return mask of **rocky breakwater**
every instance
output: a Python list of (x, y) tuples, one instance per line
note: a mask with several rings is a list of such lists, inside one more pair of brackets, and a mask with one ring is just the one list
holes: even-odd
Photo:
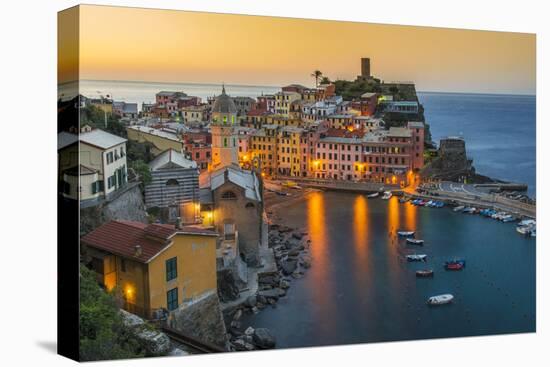
[(250, 296), (238, 307), (229, 311), (224, 315), (230, 343), (230, 351), (245, 351), (276, 348), (276, 337), (266, 328), (254, 328), (244, 325), (242, 319), (244, 314), (256, 314), (269, 307), (276, 308), (278, 301), (285, 296), (293, 281), (303, 277), (312, 264), (312, 259), (309, 252), (310, 242), (306, 231), (276, 224), (272, 224), (269, 228), (268, 245), (273, 250), (277, 267), (276, 271), (258, 273), (258, 289), (255, 295)]

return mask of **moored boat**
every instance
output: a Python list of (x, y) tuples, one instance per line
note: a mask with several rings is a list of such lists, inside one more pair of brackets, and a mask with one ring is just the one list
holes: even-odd
[(424, 240), (420, 239), (408, 238), (407, 237), (406, 242), (413, 245), (418, 245), (422, 246), (424, 244)]
[(439, 305), (448, 304), (452, 302), (454, 298), (455, 297), (451, 294), (443, 294), (434, 296), (428, 298), (427, 303), (429, 305)]
[(457, 206), (453, 208), (453, 211), (456, 212), (464, 210), (466, 208), (462, 205), (458, 206)]
[(377, 192), (373, 193), (366, 195), (367, 198), (375, 198), (379, 196), (379, 194), (380, 193)]
[(391, 191), (385, 191), (383, 194), (382, 199), (387, 200), (391, 198), (392, 196), (392, 195)]
[(422, 270), (417, 270), (416, 273), (416, 277), (433, 277), (434, 275), (434, 271), (431, 269), (426, 269)]
[(464, 259), (454, 259), (445, 262), (445, 266), (456, 264), (460, 264), (462, 267), (466, 267), (466, 260)]
[(415, 232), (413, 231), (397, 231), (398, 236), (405, 237), (409, 237), (414, 236)]
[(413, 262), (416, 261), (424, 261), (427, 259), (427, 255), (425, 254), (412, 254), (410, 255), (406, 255), (407, 261)]
[(456, 271), (465, 269), (464, 268), (464, 264), (459, 262), (454, 262), (456, 263), (446, 263), (444, 267), (445, 267), (446, 270), (451, 270)]

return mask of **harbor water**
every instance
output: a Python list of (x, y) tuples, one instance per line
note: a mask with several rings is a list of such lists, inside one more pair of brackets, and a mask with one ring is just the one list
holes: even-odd
[[(369, 199), (359, 194), (328, 192), (316, 192), (307, 195), (304, 201), (285, 207), (281, 217), (282, 223), (308, 231), (311, 242), (312, 266), (302, 279), (293, 280), (287, 296), (280, 299), (275, 309), (269, 307), (255, 315), (247, 315), (242, 324), (269, 328), (277, 339), (278, 348), (480, 335), (531, 332), (535, 331), (535, 239), (523, 237), (516, 232), (514, 223), (504, 223), (484, 217), (453, 212), (450, 208), (427, 208), (399, 203), (395, 197), (389, 200)], [(425, 304), (428, 297), (451, 292), (455, 297), (453, 304), (431, 308)], [(395, 234), (397, 230), (416, 230), (416, 238), (425, 240), (424, 246), (409, 245)], [(465, 258), (468, 266), (462, 271), (445, 271), (443, 262), (455, 258)], [(428, 262), (406, 262), (405, 255), (422, 252), (428, 255)], [(432, 268), (435, 272), (434, 278), (415, 278), (415, 270)]]

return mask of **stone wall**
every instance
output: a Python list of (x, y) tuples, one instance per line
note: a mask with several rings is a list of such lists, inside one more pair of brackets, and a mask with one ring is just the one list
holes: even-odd
[(168, 323), (170, 327), (180, 331), (185, 334), (200, 340), (204, 342), (208, 342), (226, 348), (227, 344), (226, 330), (219, 302), (218, 295), (214, 292), (205, 297), (186, 306), (181, 306), (176, 310), (172, 311), (169, 317)]
[(140, 187), (138, 184), (127, 187), (124, 192), (109, 200), (104, 201), (94, 206), (80, 209), (80, 236), (85, 235), (103, 224), (112, 220), (122, 220), (137, 221), (146, 223), (148, 219)]

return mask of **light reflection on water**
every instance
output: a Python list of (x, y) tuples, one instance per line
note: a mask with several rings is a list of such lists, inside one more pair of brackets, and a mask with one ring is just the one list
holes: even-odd
[[(513, 224), (500, 222), (478, 216), (471, 216), (453, 212), (450, 208), (436, 209), (419, 207), (399, 203), (398, 198), (388, 200), (370, 199), (358, 194), (327, 192), (316, 192), (306, 196), (304, 202), (294, 204), (279, 214), (284, 224), (308, 231), (311, 241), (312, 266), (303, 279), (293, 280), (286, 297), (282, 298), (275, 309), (268, 308), (257, 315), (245, 317), (243, 323), (255, 327), (267, 327), (275, 334), (278, 347), (294, 347), (486, 334), (534, 331), (535, 316), (535, 241), (517, 235)], [(448, 307), (434, 309), (425, 306), (427, 296), (448, 292), (456, 295), (456, 302)], [(462, 272), (445, 272), (442, 267), (444, 260), (458, 256), (468, 258), (468, 268)], [(424, 247), (407, 245), (405, 241), (397, 237), (397, 230), (416, 230), (417, 237), (426, 240)], [(404, 255), (415, 252), (428, 254), (428, 263), (407, 263)], [(433, 279), (416, 279), (414, 271), (423, 268), (433, 268), (436, 273)]]

